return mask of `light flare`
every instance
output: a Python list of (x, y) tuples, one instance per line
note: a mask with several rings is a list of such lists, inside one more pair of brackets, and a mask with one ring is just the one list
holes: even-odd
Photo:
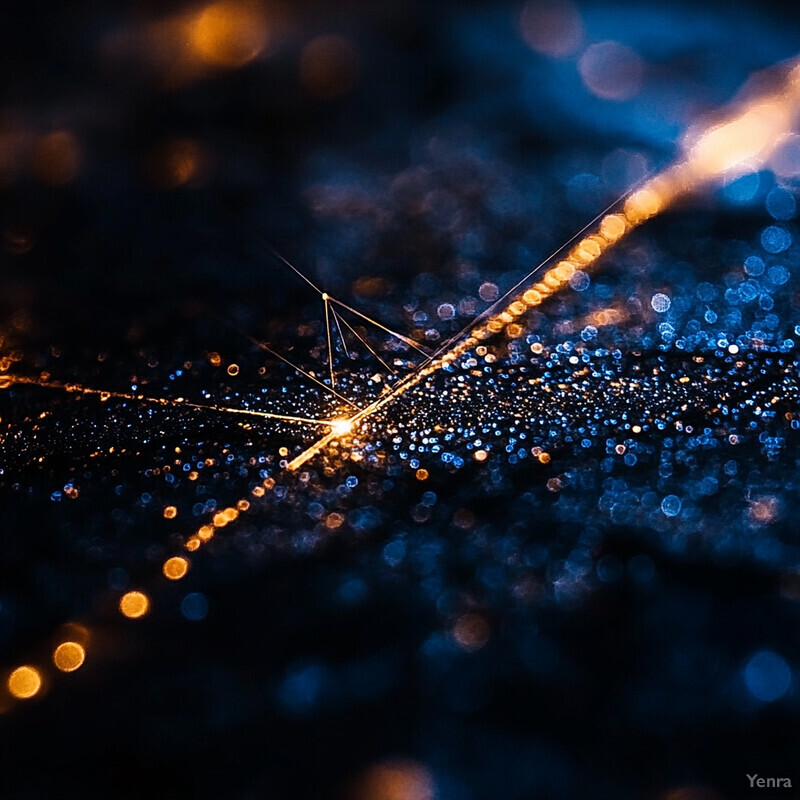
[(331, 434), (337, 438), (343, 437), (352, 432), (354, 422), (350, 419), (342, 419), (334, 420), (331, 425)]

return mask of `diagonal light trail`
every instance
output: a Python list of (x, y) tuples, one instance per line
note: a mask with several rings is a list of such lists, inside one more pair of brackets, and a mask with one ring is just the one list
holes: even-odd
[[(564, 258), (553, 265), (540, 280), (514, 295), (504, 308), (491, 310), (447, 343), (443, 352), (439, 350), (385, 394), (347, 419), (340, 420), (332, 430), (293, 459), (288, 465), (288, 470), (296, 470), (336, 441), (349, 434), (361, 422), (421, 382), (428, 376), (451, 363), (484, 340), (503, 331), (508, 325), (567, 285), (573, 275), (594, 265), (603, 254), (636, 227), (665, 210), (679, 197), (697, 190), (724, 175), (752, 169), (767, 162), (784, 137), (795, 129), (800, 110), (800, 64), (796, 63), (788, 66), (771, 92), (762, 91), (719, 123), (706, 127), (687, 148), (684, 159), (665, 169), (627, 197), (619, 211), (603, 213), (593, 230), (573, 245)], [(545, 262), (535, 268), (523, 281), (531, 277), (549, 262)]]

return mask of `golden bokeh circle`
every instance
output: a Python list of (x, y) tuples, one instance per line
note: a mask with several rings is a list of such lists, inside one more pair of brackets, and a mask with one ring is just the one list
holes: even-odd
[(15, 697), (19, 699), (28, 699), (36, 695), (39, 691), (42, 685), (42, 680), (39, 671), (33, 667), (29, 666), (20, 666), (11, 673), (8, 679), (8, 688), (10, 693)]
[(121, 613), (125, 616), (132, 619), (139, 618), (145, 615), (149, 609), (149, 599), (144, 593), (136, 591), (131, 591), (122, 596), (119, 606)]
[(171, 557), (163, 564), (163, 573), (169, 580), (178, 580), (184, 577), (188, 571), (189, 563), (187, 559), (179, 556)]
[(76, 642), (68, 641), (60, 644), (55, 650), (53, 656), (53, 660), (57, 668), (64, 672), (72, 672), (81, 667), (85, 659), (85, 648)]

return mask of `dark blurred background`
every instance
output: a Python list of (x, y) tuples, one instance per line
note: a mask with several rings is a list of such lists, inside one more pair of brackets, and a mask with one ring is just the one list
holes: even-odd
[[(4, 357), (38, 366), (62, 351), (61, 379), (122, 384), (151, 361), (156, 383), (177, 363), (217, 349), (234, 358), (247, 344), (227, 322), (294, 347), (298, 325), (320, 316), (316, 295), (272, 255), (272, 245), (328, 290), (407, 331), (418, 309), (448, 304), (468, 319), (632, 185), (680, 154), (680, 137), (693, 120), (728, 102), (751, 74), (800, 51), (800, 17), (783, 3), (427, 2), (388, 0), (339, 3), (224, 0), (214, 3), (131, 2), (15, 3), (0, 8), (0, 313)], [(117, 591), (161, 557), (172, 529), (139, 501), (162, 454), (156, 445), (84, 473), (86, 504), (72, 516), (48, 499), (95, 444), (45, 439), (43, 462), (21, 459), (8, 426), (2, 490), (4, 514), (0, 642), (5, 667), (30, 659), (58, 626), (76, 616), (96, 619), (97, 657), (65, 684), (0, 716), (0, 797), (16, 800), (57, 797), (420, 800), (587, 798), (690, 800), (795, 795), (793, 790), (753, 793), (743, 773), (791, 777), (798, 786), (798, 587), (791, 559), (771, 568), (744, 556), (733, 565), (708, 553), (672, 555), (625, 523), (605, 528), (597, 590), (580, 603), (547, 595), (547, 562), (596, 523), (569, 529), (547, 505), (545, 468), (437, 478), (441, 516), (409, 519), (425, 502), (412, 476), (362, 476), (358, 491), (381, 508), (382, 522), (309, 553), (294, 544), (265, 559), (251, 547), (254, 537), (305, 532), (299, 511), (263, 512), (193, 572), (190, 595), (165, 588), (163, 602), (142, 624), (123, 628), (111, 615)], [(800, 153), (790, 141), (780, 175), (725, 185), (640, 233), (712, 276), (726, 241), (761, 229), (764, 199), (779, 179), (787, 193), (800, 173)], [(514, 586), (514, 600), (468, 600), (519, 540), (535, 576)], [(162, 435), (204, 453), (218, 443), (246, 449), (245, 436), (176, 419), (164, 421)], [(23, 392), (3, 399), (4, 424), (43, 411), (65, 426), (85, 412)], [(233, 502), (247, 482), (227, 475), (214, 483), (217, 498)], [(87, 410), (83, 421), (103, 441), (114, 434)], [(784, 490), (795, 493), (797, 462), (791, 456)], [(131, 439), (140, 439), (141, 419), (124, 423)]]

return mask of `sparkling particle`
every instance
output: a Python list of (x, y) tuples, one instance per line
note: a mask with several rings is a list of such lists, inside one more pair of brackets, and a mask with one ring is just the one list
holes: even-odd
[(757, 256), (749, 256), (744, 263), (744, 267), (747, 274), (752, 276), (757, 277), (763, 274), (765, 267), (764, 261)]
[(744, 681), (749, 691), (755, 698), (764, 702), (773, 702), (779, 699), (789, 690), (792, 678), (790, 669), (785, 660), (773, 651), (763, 650), (754, 654), (748, 661), (743, 671)]
[(577, 271), (570, 277), (569, 282), (570, 287), (577, 292), (581, 292), (587, 289), (591, 282), (589, 277), (584, 271)]
[(776, 220), (784, 221), (792, 219), (796, 213), (796, 202), (793, 194), (783, 187), (776, 186), (768, 193), (765, 203), (768, 213)]
[(784, 284), (788, 282), (790, 275), (787, 269), (779, 264), (768, 268), (766, 277), (769, 282), (776, 286)]
[(668, 517), (675, 517), (680, 513), (682, 506), (682, 502), (680, 498), (675, 495), (668, 495), (661, 501), (661, 511)]
[(479, 289), (479, 295), (481, 299), (487, 302), (492, 302), (498, 299), (499, 294), (499, 290), (496, 284), (489, 282), (484, 282)]
[(651, 307), (658, 313), (665, 313), (671, 308), (671, 300), (668, 295), (661, 293), (655, 293), (651, 299)]
[(765, 228), (761, 234), (761, 246), (769, 253), (776, 254), (784, 251), (788, 249), (792, 242), (791, 234), (785, 229), (781, 227), (772, 225)]

